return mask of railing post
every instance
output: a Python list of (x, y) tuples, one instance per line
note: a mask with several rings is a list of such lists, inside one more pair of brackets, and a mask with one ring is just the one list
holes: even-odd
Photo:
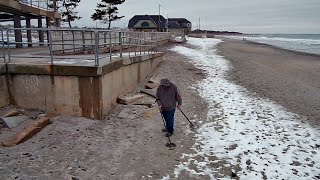
[(82, 43), (83, 51), (85, 51), (85, 46), (86, 48), (85, 41), (85, 32), (83, 31), (81, 31), (82, 35)]
[(90, 34), (91, 40), (91, 44), (93, 44), (93, 35), (92, 34), (93, 32), (91, 30)]
[(6, 63), (6, 59), (5, 54), (6, 56), (5, 51), (4, 35), (3, 30), (0, 30), (1, 32), (1, 37), (2, 43), (3, 53), (4, 63)]
[(143, 50), (145, 55), (145, 49), (146, 41), (145, 37), (146, 39), (145, 34), (145, 32), (143, 32)]
[(72, 37), (73, 39), (72, 38), (73, 46), (73, 52), (75, 52), (75, 35), (73, 30), (71, 31), (72, 33)]
[(104, 32), (104, 47), (107, 47), (107, 43), (106, 45), (107, 42), (107, 38), (106, 40), (107, 36), (106, 38), (106, 32)]
[(53, 47), (52, 44), (53, 46), (52, 42), (53, 44), (52, 39), (52, 32), (50, 27), (48, 30), (49, 38), (48, 36), (49, 42), (49, 48), (51, 61), (51, 65), (53, 65), (53, 56), (52, 47)]
[(64, 40), (64, 31), (62, 29), (61, 33), (63, 34), (61, 34), (62, 42), (62, 52), (65, 53)]
[(110, 63), (112, 60), (112, 33), (113, 32), (109, 31), (109, 42), (110, 52), (109, 50)]
[(134, 36), (134, 49), (135, 55), (136, 57), (136, 53), (137, 49), (136, 51), (137, 45), (137, 33), (135, 33)]
[(119, 38), (120, 42), (119, 40), (120, 44), (120, 58), (122, 58), (123, 45), (122, 38), (122, 34), (123, 33), (119, 32)]
[(7, 33), (7, 45), (8, 59), (9, 64), (11, 61), (11, 55), (10, 52), (11, 54), (10, 49), (10, 43), (9, 34), (10, 30), (8, 28)]
[[(129, 54), (129, 58), (130, 58), (131, 46), (131, 38), (130, 40), (131, 36), (130, 38), (131, 34), (130, 32), (126, 34), (128, 35), (126, 36), (128, 48), (127, 49)], [(129, 40), (129, 41), (128, 42), (128, 40)]]
[(142, 33), (140, 33), (139, 36), (139, 43), (140, 55), (143, 53), (140, 51), (142, 51), (141, 46), (142, 48)]
[[(94, 30), (95, 36), (95, 66), (99, 66), (99, 42), (98, 44), (99, 36), (98, 38), (99, 35), (96, 29)], [(91, 30), (91, 34), (92, 36), (92, 32)]]

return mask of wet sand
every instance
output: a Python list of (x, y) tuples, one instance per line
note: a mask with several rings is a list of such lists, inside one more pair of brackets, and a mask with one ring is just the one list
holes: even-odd
[(295, 52), (257, 43), (237, 40), (223, 39), (224, 42), (218, 45), (218, 54), (223, 56), (232, 63), (233, 68), (229, 71), (229, 78), (238, 84), (243, 86), (255, 95), (272, 100), (286, 108), (290, 111), (306, 117), (309, 124), (315, 127), (319, 127), (320, 123), (320, 56)]

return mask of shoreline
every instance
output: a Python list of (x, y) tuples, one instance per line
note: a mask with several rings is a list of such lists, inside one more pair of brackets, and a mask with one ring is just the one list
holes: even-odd
[(307, 54), (260, 43), (229, 39), (222, 38), (223, 42), (217, 46), (218, 54), (222, 56), (232, 64), (232, 67), (229, 71), (229, 79), (249, 90), (252, 93), (264, 98), (267, 98), (281, 105), (290, 111), (305, 117), (310, 125), (316, 127), (320, 126), (319, 117), (320, 119), (320, 102), (318, 101), (320, 98), (320, 83), (318, 79), (320, 78), (320, 56), (311, 54)]
[[(219, 179), (227, 176), (219, 176), (219, 172), (235, 172), (239, 179), (281, 179), (300, 178), (298, 179), (317, 177), (316, 171), (320, 164), (313, 161), (311, 166), (307, 158), (313, 159), (317, 157), (317, 153), (314, 153), (314, 144), (320, 136), (318, 131), (304, 122), (305, 118), (288, 110), (274, 101), (267, 98), (262, 98), (251, 93), (244, 87), (230, 80), (228, 74), (231, 70), (232, 66), (229, 60), (217, 54), (217, 46), (222, 41), (215, 39), (204, 39), (190, 38), (188, 43), (192, 46), (179, 46), (174, 48), (174, 51), (186, 56), (193, 63), (198, 67), (207, 73), (207, 78), (199, 83), (199, 91), (201, 95), (208, 103), (209, 111), (207, 121), (201, 128), (196, 135), (195, 153), (186, 154), (187, 162), (180, 165), (175, 171), (179, 178), (179, 173), (186, 171), (194, 175), (202, 174)], [(236, 44), (236, 52), (242, 58), (244, 51), (246, 55), (245, 59), (239, 59), (244, 61), (251, 58), (255, 59), (261, 53), (265, 56), (270, 56), (270, 52), (264, 48), (257, 49), (245, 47)], [(219, 165), (222, 167), (228, 167), (232, 169), (219, 169)], [(269, 67), (264, 67), (273, 74)], [(294, 173), (296, 171), (302, 172), (300, 174)], [(229, 45), (226, 50), (231, 50)], [(253, 78), (253, 83), (258, 83)], [(304, 142), (300, 143), (302, 137)], [(245, 50), (249, 51), (250, 55)]]
[(256, 45), (261, 45), (265, 46), (269, 48), (272, 48), (280, 50), (286, 51), (290, 53), (296, 53), (298, 55), (302, 55), (316, 57), (320, 57), (320, 54), (311, 53), (299, 51), (296, 50), (286, 49), (282, 47), (268, 44), (264, 43), (257, 42), (248, 40), (244, 41), (235, 39), (231, 39), (224, 37), (215, 37), (216, 39), (220, 39), (224, 41), (226, 40), (227, 41), (242, 41), (240, 42)]

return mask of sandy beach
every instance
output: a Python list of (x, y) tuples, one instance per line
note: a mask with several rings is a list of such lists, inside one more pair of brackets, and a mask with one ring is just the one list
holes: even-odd
[(320, 123), (320, 56), (296, 52), (282, 49), (268, 45), (246, 41), (223, 39), (224, 42), (218, 45), (218, 54), (223, 56), (231, 62), (233, 67), (229, 72), (229, 78), (236, 83), (245, 87), (258, 96), (272, 100), (280, 104), (290, 111), (306, 117), (311, 126), (319, 127)]
[[(0, 148), (0, 179), (109, 179), (113, 180), (158, 179), (230, 179), (234, 175), (233, 179), (315, 179), (320, 177), (319, 170), (319, 132), (302, 121), (306, 121), (315, 126), (319, 125), (311, 117), (318, 117), (319, 99), (319, 62), (317, 57), (303, 55), (263, 45), (246, 42), (227, 40), (189, 38), (186, 44), (165, 45), (161, 50), (165, 52), (164, 60), (135, 91), (136, 92), (151, 78), (157, 80), (168, 77), (177, 84), (183, 97), (183, 110), (198, 127), (194, 130), (190, 129), (189, 124), (180, 112), (176, 112), (175, 132), (171, 139), (177, 146), (173, 151), (164, 146), (168, 141), (161, 129), (163, 125), (157, 106), (150, 107), (143, 105), (117, 105), (109, 116), (99, 122), (84, 118), (68, 116), (59, 116), (52, 119), (52, 123), (26, 142), (11, 148)], [(154, 104), (154, 98), (146, 97), (142, 101)]]
[[(94, 121), (86, 118), (67, 116), (59, 116), (52, 119), (52, 124), (47, 127), (31, 139), (24, 143), (12, 148), (0, 148), (0, 179), (67, 179), (71, 178), (86, 179), (108, 179), (112, 180), (121, 179), (160, 179), (168, 173), (173, 173), (172, 171), (180, 162), (182, 153), (190, 153), (194, 142), (194, 132), (190, 130), (188, 121), (184, 118), (180, 112), (176, 112), (176, 123), (174, 136), (170, 140), (178, 145), (174, 150), (170, 150), (164, 145), (169, 141), (161, 130), (163, 125), (159, 111), (156, 106), (149, 108), (143, 105), (122, 105), (118, 104), (114, 109), (103, 121)], [(205, 101), (200, 98), (197, 92), (189, 87), (206, 77), (202, 71), (196, 68), (184, 57), (167, 49), (173, 46), (166, 46), (160, 50), (166, 52), (164, 60), (144, 82), (142, 82), (135, 92), (138, 92), (150, 77), (157, 80), (165, 77), (169, 78), (177, 84), (183, 96), (183, 109), (192, 121), (206, 119), (207, 110)], [(155, 105), (155, 98), (147, 97), (142, 100)], [(125, 118), (120, 116), (127, 111), (134, 118)], [(190, 178), (189, 174), (181, 174), (181, 179)], [(230, 173), (230, 169), (225, 173)]]

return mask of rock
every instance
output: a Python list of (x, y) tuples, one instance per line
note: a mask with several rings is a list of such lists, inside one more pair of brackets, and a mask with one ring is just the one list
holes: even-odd
[(79, 180), (79, 178), (73, 177), (69, 177), (68, 180)]
[(237, 174), (233, 172), (231, 173), (231, 177), (237, 177)]
[(157, 83), (151, 82), (153, 83), (148, 83), (145, 85), (146, 89), (153, 89), (159, 86), (159, 84)]
[(8, 128), (12, 128), (16, 127), (23, 122), (29, 119), (28, 118), (27, 116), (15, 116), (13, 117), (8, 117), (0, 118), (0, 123), (4, 125), (4, 126)]
[(3, 124), (2, 123), (1, 121), (0, 123), (0, 129), (3, 128), (7, 127)]
[(50, 120), (46, 118), (42, 118), (32, 123), (28, 126), (21, 132), (17, 134), (13, 140), (7, 142), (3, 142), (2, 145), (2, 146), (9, 147), (15, 146), (27, 140), (39, 132), (43, 128), (49, 124), (50, 124)]
[(38, 117), (39, 118), (47, 117), (47, 114), (39, 114)]
[(132, 103), (133, 102), (134, 102), (144, 97), (144, 95), (140, 94), (135, 94), (137, 95), (129, 96), (122, 96), (118, 97), (117, 102), (118, 100), (118, 103), (127, 105)]

